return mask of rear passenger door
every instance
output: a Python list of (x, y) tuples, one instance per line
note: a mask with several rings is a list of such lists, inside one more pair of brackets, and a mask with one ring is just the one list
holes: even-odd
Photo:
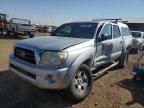
[(118, 58), (121, 54), (123, 45), (123, 40), (122, 35), (121, 35), (119, 26), (118, 26), (114, 24), (112, 27), (112, 31), (113, 43), (113, 48), (112, 59), (114, 60)]

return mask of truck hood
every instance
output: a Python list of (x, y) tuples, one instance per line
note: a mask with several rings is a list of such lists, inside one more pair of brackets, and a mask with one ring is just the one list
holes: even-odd
[(30, 39), (21, 40), (16, 42), (16, 46), (25, 47), (29, 47), (41, 49), (46, 50), (51, 50), (60, 51), (64, 49), (68, 48), (75, 45), (89, 41), (90, 39), (73, 38), (68, 37), (64, 37), (50, 36), (44, 36), (42, 37), (38, 37)]

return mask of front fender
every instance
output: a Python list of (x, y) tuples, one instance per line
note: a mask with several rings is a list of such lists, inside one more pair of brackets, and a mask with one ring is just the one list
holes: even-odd
[(69, 67), (64, 79), (64, 80), (61, 86), (62, 88), (60, 89), (66, 88), (70, 85), (71, 81), (73, 78), (75, 73), (81, 64), (87, 60), (90, 59), (90, 60), (92, 64), (94, 59), (92, 58), (94, 57), (92, 53), (89, 52), (91, 51), (86, 51), (88, 52), (83, 53), (73, 60), (73, 61)]
[(87, 60), (91, 59), (90, 60), (92, 63), (94, 59), (94, 54), (90, 53), (92, 51), (88, 51), (84, 53), (83, 53), (74, 59), (70, 66), (70, 67), (74, 67), (77, 66), (78, 67)]

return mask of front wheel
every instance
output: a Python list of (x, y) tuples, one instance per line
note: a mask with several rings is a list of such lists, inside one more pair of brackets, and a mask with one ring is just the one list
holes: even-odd
[(92, 87), (93, 79), (92, 81), (92, 76), (90, 70), (88, 66), (84, 64), (82, 64), (77, 71), (74, 76), (74, 77), (71, 82), (69, 86), (66, 90), (66, 95), (71, 99), (75, 101), (81, 101), (87, 97), (91, 91)]

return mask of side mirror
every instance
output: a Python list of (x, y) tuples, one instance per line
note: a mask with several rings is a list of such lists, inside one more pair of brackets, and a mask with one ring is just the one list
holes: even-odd
[(102, 34), (101, 37), (101, 41), (103, 41), (111, 38), (111, 35), (106, 34)]

